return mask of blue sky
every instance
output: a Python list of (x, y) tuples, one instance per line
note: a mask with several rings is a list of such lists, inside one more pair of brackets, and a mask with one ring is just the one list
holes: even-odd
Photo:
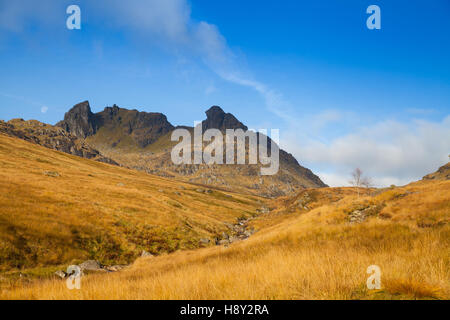
[[(173, 124), (191, 124), (204, 118), (204, 112), (210, 105), (219, 105), (252, 128), (280, 128), (281, 147), (295, 155), (299, 162), (317, 172), (329, 185), (346, 185), (350, 170), (360, 166), (373, 180), (376, 185), (403, 184), (423, 176), (449, 160), (450, 145), (450, 0), (416, 1), (347, 0), (343, 1), (242, 1), (174, 0), (122, 1), (114, 0), (78, 1), (74, 0), (0, 1), (0, 119), (22, 118), (54, 123), (63, 118), (65, 112), (76, 103), (89, 99), (94, 112), (112, 104), (147, 111), (163, 112)], [(66, 9), (72, 3), (81, 7), (81, 30), (68, 30)], [(381, 8), (381, 30), (368, 30), (366, 8), (374, 3)]]

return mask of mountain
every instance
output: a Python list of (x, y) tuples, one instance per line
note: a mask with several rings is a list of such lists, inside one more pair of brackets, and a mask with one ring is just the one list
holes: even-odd
[(423, 177), (423, 180), (450, 180), (450, 162), (441, 167), (435, 172), (427, 175)]
[[(270, 176), (260, 176), (260, 165), (220, 165), (192, 164), (174, 165), (171, 160), (171, 151), (176, 142), (171, 142), (171, 134), (176, 127), (168, 122), (167, 117), (160, 113), (150, 113), (127, 109), (116, 106), (105, 108), (102, 112), (92, 113), (88, 101), (76, 105), (65, 114), (64, 120), (56, 125), (60, 127), (82, 139), (86, 139), (87, 143), (105, 155), (123, 166), (166, 177), (176, 178), (180, 180), (203, 185), (209, 185), (229, 190), (235, 190), (268, 197), (273, 197), (292, 194), (301, 189), (315, 187), (327, 187), (322, 181), (308, 169), (301, 166), (293, 156), (280, 149), (280, 169), (276, 175)], [(212, 106), (206, 113), (206, 118), (202, 123), (202, 130), (216, 128), (223, 132), (227, 129), (239, 129), (248, 130), (246, 126), (233, 115), (225, 112), (218, 106)], [(194, 128), (187, 126), (182, 126), (192, 132)], [(273, 142), (268, 138), (268, 145)]]
[(206, 113), (207, 119), (202, 122), (202, 128), (203, 132), (207, 130), (212, 128), (217, 129), (223, 131), (227, 129), (242, 129), (245, 131), (249, 129), (243, 124), (230, 113), (226, 113), (218, 106), (212, 106)]
[(55, 125), (58, 126), (80, 138), (86, 138), (97, 134), (102, 135), (106, 135), (111, 141), (111, 145), (115, 146), (126, 141), (127, 144), (135, 145), (140, 148), (144, 148), (150, 144), (154, 143), (159, 138), (170, 131), (174, 128), (167, 120), (166, 116), (160, 113), (153, 113), (139, 112), (136, 110), (129, 110), (120, 108), (115, 105), (112, 107), (107, 107), (101, 112), (94, 114), (91, 111), (89, 103), (86, 101), (74, 106), (70, 111), (65, 114), (64, 120)]
[(118, 165), (115, 161), (103, 156), (100, 152), (89, 145), (82, 139), (75, 136), (60, 128), (34, 120), (26, 121), (22, 119), (15, 119), (5, 122), (0, 120), (0, 133), (15, 137), (55, 150), (98, 161)]

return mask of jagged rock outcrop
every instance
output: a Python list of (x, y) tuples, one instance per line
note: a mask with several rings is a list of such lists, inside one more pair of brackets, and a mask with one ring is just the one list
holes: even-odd
[(235, 116), (230, 113), (226, 113), (218, 106), (213, 106), (208, 110), (206, 111), (207, 119), (202, 122), (202, 127), (203, 131), (213, 128), (223, 131), (227, 129), (243, 129), (244, 131), (248, 130), (247, 126), (241, 123)]
[(111, 159), (105, 157), (97, 150), (88, 145), (83, 139), (80, 139), (61, 128), (57, 127), (34, 120), (13, 119), (7, 122), (0, 121), (0, 132), (15, 137), (52, 149), (74, 155), (106, 163), (118, 165), (117, 163)]
[(98, 113), (95, 115), (98, 120), (99, 129), (104, 128), (108, 131), (112, 131), (119, 135), (119, 141), (115, 141), (117, 144), (123, 137), (130, 137), (139, 147), (143, 148), (150, 144), (154, 143), (157, 139), (174, 129), (174, 128), (168, 121), (166, 116), (162, 113), (146, 112), (140, 112), (136, 110), (128, 110), (115, 105), (112, 107), (106, 107), (103, 111)]
[(92, 112), (88, 101), (85, 101), (76, 105), (68, 112), (64, 115), (64, 120), (56, 124), (56, 126), (60, 127), (77, 137), (81, 138), (85, 138), (92, 135), (96, 133), (98, 126), (96, 122), (96, 117)]
[(129, 144), (131, 140), (138, 147), (143, 148), (154, 142), (160, 137), (171, 131), (174, 127), (167, 121), (167, 117), (161, 113), (154, 113), (142, 112), (120, 108), (116, 105), (109, 107), (98, 113), (92, 113), (88, 102), (86, 101), (76, 105), (69, 111), (65, 115), (64, 120), (56, 124), (58, 126), (80, 138), (86, 138), (94, 135), (98, 132), (106, 138), (102, 141), (113, 147), (122, 142)]

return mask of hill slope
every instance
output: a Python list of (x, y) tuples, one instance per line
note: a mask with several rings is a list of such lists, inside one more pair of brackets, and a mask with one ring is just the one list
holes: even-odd
[(435, 172), (427, 175), (423, 177), (423, 180), (450, 180), (450, 162), (441, 167)]
[[(404, 187), (382, 190), (362, 189), (359, 197), (355, 188), (327, 188), (307, 190), (292, 198), (279, 199), (271, 205), (278, 206), (276, 210), (251, 222), (261, 230), (246, 241), (236, 243), (228, 247), (215, 247), (175, 253), (151, 259), (139, 258), (130, 269), (114, 274), (86, 276), (82, 282), (82, 290), (76, 292), (67, 290), (64, 280), (39, 282), (27, 287), (17, 288), (0, 294), (0, 299), (247, 299), (450, 299), (450, 289), (450, 181), (420, 181)], [(381, 290), (368, 290), (366, 286), (367, 268), (374, 264), (381, 268)]]
[(220, 238), (222, 233), (230, 231), (226, 223), (237, 223), (238, 218), (255, 216), (264, 202), (256, 197), (223, 192), (215, 189), (206, 190), (190, 184), (182, 183), (111, 165), (93, 161), (45, 148), (4, 134), (0, 135), (0, 271), (17, 270), (62, 265), (81, 260), (96, 259), (106, 264), (130, 263), (144, 250), (157, 254), (168, 253), (180, 249), (198, 248), (200, 239), (210, 239), (213, 246), (215, 238)]

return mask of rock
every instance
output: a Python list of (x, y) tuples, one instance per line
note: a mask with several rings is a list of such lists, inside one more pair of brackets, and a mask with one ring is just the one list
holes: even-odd
[(153, 257), (153, 255), (145, 250), (143, 250), (141, 254), (141, 257)]
[(179, 192), (175, 192), (176, 195), (181, 196), (181, 193)]
[(230, 243), (230, 241), (228, 240), (222, 239), (224, 240), (219, 240), (217, 244), (218, 245), (229, 245)]
[(235, 116), (230, 113), (226, 113), (218, 106), (212, 106), (206, 113), (207, 119), (202, 122), (202, 126), (203, 132), (209, 129), (213, 128), (221, 130), (232, 129), (242, 129), (245, 131), (249, 129), (239, 121)]
[(125, 265), (115, 265), (111, 266), (105, 267), (106, 270), (112, 272), (117, 272), (125, 268), (127, 266)]
[(245, 233), (243, 233), (246, 238), (247, 236), (247, 238), (251, 236), (252, 234), (253, 233), (247, 230), (245, 231), (243, 232)]
[(120, 187), (126, 186), (125, 185), (125, 184), (121, 182), (120, 182), (116, 185)]
[(117, 163), (110, 159), (105, 157), (97, 150), (88, 145), (85, 140), (65, 131), (61, 127), (45, 124), (35, 120), (24, 121), (23, 119), (12, 119), (6, 123), (4, 122), (0, 122), (0, 132), (46, 147), (55, 150), (101, 162), (117, 165)]
[(205, 191), (205, 193), (210, 194), (212, 193), (212, 190), (209, 189)]
[(205, 191), (206, 190), (202, 189), (198, 188), (200, 189), (196, 189), (196, 192), (200, 193), (204, 193)]
[(200, 239), (199, 242), (200, 244), (205, 245), (209, 244), (211, 242), (210, 239), (202, 238), (204, 239)]
[(60, 174), (58, 172), (50, 171), (46, 171), (43, 173), (47, 176), (52, 177), (60, 177)]
[[(174, 127), (167, 121), (167, 117), (160, 113), (154, 113), (140, 112), (136, 110), (128, 110), (117, 106), (107, 107), (101, 112), (94, 114), (91, 111), (88, 100), (73, 107), (70, 111), (65, 114), (64, 120), (56, 124), (76, 136), (83, 139), (89, 136), (95, 135), (100, 128), (106, 127), (110, 130), (115, 132), (117, 136), (125, 138), (131, 138), (139, 147), (143, 148), (152, 143), (158, 140), (158, 138), (170, 132)], [(115, 148), (118, 142), (110, 141), (111, 147)]]
[(230, 223), (226, 222), (224, 224), (227, 228), (232, 229), (234, 228), (234, 225)]
[(269, 208), (265, 207), (261, 207), (260, 212), (264, 214), (270, 213), (270, 212)]
[(101, 271), (103, 270), (101, 265), (98, 261), (94, 260), (89, 260), (80, 264), (79, 266), (82, 272), (85, 271)]
[(67, 277), (67, 273), (61, 270), (59, 270), (54, 273), (54, 274), (62, 279), (65, 279)]
[(357, 209), (356, 209), (349, 213), (350, 223), (360, 223), (364, 222), (367, 218), (367, 217), (377, 215), (381, 210), (383, 206), (382, 205), (378, 205), (374, 204), (376, 205), (365, 206), (361, 207), (361, 206)]
[(55, 125), (62, 128), (66, 131), (78, 137), (83, 139), (87, 137), (95, 134), (98, 128), (97, 122), (95, 117), (91, 110), (88, 100), (76, 105), (70, 110), (65, 114), (64, 120)]

